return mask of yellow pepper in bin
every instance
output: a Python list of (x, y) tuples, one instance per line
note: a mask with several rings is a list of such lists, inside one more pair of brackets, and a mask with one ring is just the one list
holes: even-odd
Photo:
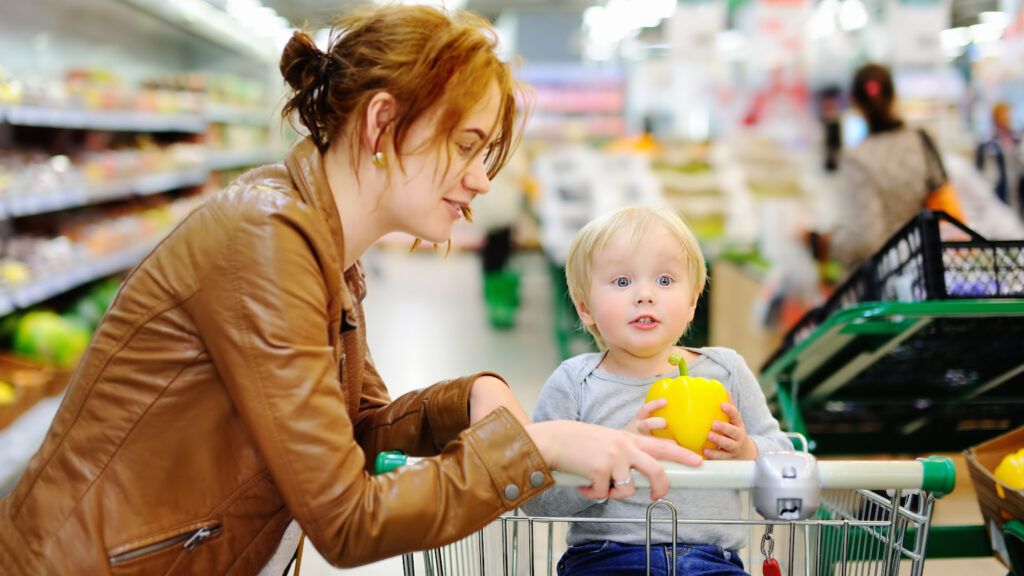
[(652, 431), (655, 436), (671, 439), (701, 456), (704, 448), (717, 449), (716, 445), (706, 440), (715, 420), (728, 422), (728, 418), (721, 408), (721, 404), (730, 400), (725, 388), (719, 381), (710, 379), (689, 377), (685, 360), (679, 356), (671, 356), (668, 361), (679, 368), (680, 376), (673, 378), (664, 378), (653, 383), (646, 396), (645, 403), (665, 397), (668, 401), (666, 406), (654, 412), (651, 416), (664, 418), (667, 425), (665, 429)]
[(1010, 488), (1016, 490), (1024, 490), (1024, 447), (1022, 449), (1014, 453), (1007, 454), (994, 471), (995, 478)]

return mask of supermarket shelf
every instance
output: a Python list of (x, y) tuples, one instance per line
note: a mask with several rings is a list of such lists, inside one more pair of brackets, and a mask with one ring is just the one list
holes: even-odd
[(143, 245), (106, 256), (75, 263), (62, 273), (28, 283), (0, 296), (0, 317), (18, 309), (27, 308), (75, 288), (132, 267), (155, 247), (155, 242), (148, 242)]
[(271, 149), (256, 149), (258, 150), (236, 151), (217, 151), (209, 153), (207, 165), (211, 171), (232, 169), (265, 164), (277, 161), (281, 158), (280, 154)]
[(198, 115), (186, 114), (165, 114), (128, 111), (108, 111), (21, 105), (0, 109), (0, 117), (5, 122), (15, 125), (59, 128), (104, 130), (138, 132), (162, 132), (201, 133), (205, 131), (207, 124), (204, 118)]
[(259, 126), (268, 126), (275, 117), (272, 111), (268, 110), (255, 110), (222, 106), (212, 106), (207, 108), (205, 115), (206, 122), (211, 124), (215, 123), (228, 124), (241, 124)]
[(137, 195), (144, 196), (182, 188), (196, 186), (205, 182), (208, 176), (207, 169), (192, 169), (190, 170), (159, 173), (102, 184), (70, 189), (44, 194), (6, 198), (0, 214), (0, 220), (4, 217), (19, 217), (45, 213), (125, 198)]

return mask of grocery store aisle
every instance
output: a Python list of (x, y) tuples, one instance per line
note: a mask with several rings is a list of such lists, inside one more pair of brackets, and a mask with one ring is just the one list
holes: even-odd
[[(520, 255), (515, 263), (523, 273), (522, 307), (516, 329), (500, 333), (488, 327), (482, 299), (478, 260), (473, 253), (452, 253), (447, 259), (427, 253), (407, 254), (401, 249), (378, 249), (366, 255), (368, 294), (365, 302), (370, 344), (377, 366), (395, 396), (435, 381), (484, 369), (495, 370), (508, 378), (525, 407), (531, 412), (543, 382), (558, 362), (551, 313), (551, 292), (545, 259), (537, 254)], [(943, 524), (979, 524), (981, 519), (965, 467), (958, 462), (958, 486), (955, 493), (937, 505), (936, 522)], [(328, 565), (311, 546), (307, 546), (301, 570), (302, 576), (391, 576), (403, 574), (399, 558), (356, 569), (338, 570)], [(1007, 571), (992, 558), (926, 562), (925, 576), (1004, 576)]]

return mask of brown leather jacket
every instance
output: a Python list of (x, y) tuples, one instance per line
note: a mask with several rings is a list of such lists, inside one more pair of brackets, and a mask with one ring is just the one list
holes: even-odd
[[(296, 518), (317, 549), (334, 565), (354, 565), (452, 541), (475, 530), (549, 486), (552, 478), (534, 444), (508, 411), (502, 408), (469, 428), (467, 399), (475, 375), (443, 382), (392, 401), (367, 354), (361, 304), (364, 288), (360, 265), (341, 271), (343, 231), (316, 148), (307, 140), (291, 150), (285, 163), (252, 170), (191, 214), (131, 274), (99, 328), (43, 444), (14, 491), (0, 502), (0, 573), (8, 576), (50, 574), (255, 574), (269, 560), (291, 518)], [(442, 455), (382, 476), (368, 475), (364, 462), (386, 448), (418, 455)]]

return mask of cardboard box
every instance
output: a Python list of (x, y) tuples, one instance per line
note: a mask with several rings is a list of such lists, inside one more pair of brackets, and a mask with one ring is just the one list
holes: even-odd
[[(1007, 550), (1007, 543), (1003, 534), (1003, 525), (1013, 519), (1024, 521), (1024, 491), (1014, 490), (997, 480), (994, 475), (994, 471), (1006, 455), (1024, 448), (1024, 427), (1021, 427), (964, 451), (973, 484), (985, 522), (986, 530), (995, 555), (1010, 568), (1010, 556)], [(1010, 546), (1019, 545), (1016, 541), (1010, 541)]]

